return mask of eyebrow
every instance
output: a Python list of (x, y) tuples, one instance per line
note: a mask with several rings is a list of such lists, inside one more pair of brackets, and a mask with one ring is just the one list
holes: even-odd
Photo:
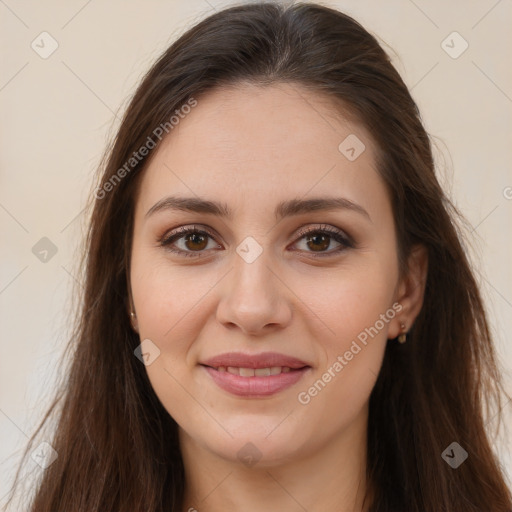
[[(353, 211), (362, 215), (372, 222), (369, 214), (363, 207), (346, 198), (338, 197), (321, 197), (304, 200), (302, 199), (294, 199), (283, 201), (276, 206), (274, 213), (276, 219), (317, 211), (348, 210)], [(182, 211), (215, 215), (230, 220), (233, 218), (233, 211), (224, 203), (193, 197), (185, 197), (169, 196), (160, 200), (150, 208), (146, 214), (146, 218), (159, 211), (172, 210)]]

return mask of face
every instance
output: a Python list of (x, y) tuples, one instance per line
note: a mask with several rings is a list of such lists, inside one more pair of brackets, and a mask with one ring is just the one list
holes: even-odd
[[(163, 405), (180, 426), (180, 437), (226, 460), (241, 460), (245, 450), (258, 457), (259, 463), (271, 465), (316, 452), (365, 422), (369, 397), (380, 369), (387, 340), (400, 334), (399, 278), (393, 217), (387, 190), (375, 167), (375, 146), (364, 127), (345, 118), (329, 101), (297, 85), (283, 84), (262, 87), (250, 85), (215, 90), (199, 98), (197, 106), (173, 128), (144, 172), (137, 195), (130, 272), (132, 297), (139, 335), (149, 353), (146, 369), (153, 388)], [(231, 215), (220, 215), (207, 208), (186, 208), (200, 205), (202, 200), (217, 203)], [(174, 209), (169, 197), (195, 199)], [(328, 208), (316, 200), (339, 200)]]

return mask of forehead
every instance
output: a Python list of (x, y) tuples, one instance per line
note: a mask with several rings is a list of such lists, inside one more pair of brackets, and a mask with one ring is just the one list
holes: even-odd
[(190, 195), (212, 198), (221, 196), (235, 209), (239, 206), (252, 204), (271, 209), (283, 198), (326, 195), (332, 195), (338, 192), (364, 203), (364, 195), (385, 195), (384, 185), (375, 167), (375, 145), (366, 129), (352, 117), (345, 115), (331, 99), (295, 84), (278, 84), (265, 87), (246, 84), (215, 89), (197, 98), (197, 105), (176, 124), (157, 149), (154, 157), (143, 173), (139, 197), (146, 211), (166, 193)]

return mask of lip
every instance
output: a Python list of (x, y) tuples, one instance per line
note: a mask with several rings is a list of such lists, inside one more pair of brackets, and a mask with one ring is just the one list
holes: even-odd
[(284, 390), (298, 382), (307, 372), (311, 370), (311, 367), (306, 367), (288, 372), (275, 375), (259, 377), (244, 377), (226, 372), (220, 372), (214, 368), (207, 366), (202, 366), (209, 374), (213, 380), (221, 389), (238, 396), (256, 398), (269, 396)]
[(221, 354), (201, 362), (202, 365), (213, 367), (228, 366), (254, 369), (259, 368), (275, 367), (279, 366), (284, 367), (289, 367), (292, 369), (298, 369), (306, 366), (310, 366), (308, 363), (294, 357), (274, 352), (265, 352), (257, 354), (246, 354), (239, 352), (230, 352)]
[[(261, 397), (267, 397), (289, 388), (299, 381), (307, 373), (311, 370), (311, 366), (297, 358), (273, 352), (266, 352), (252, 355), (240, 353), (227, 353), (216, 356), (205, 361), (200, 364), (218, 386), (222, 389), (237, 396), (256, 398)], [(216, 368), (222, 366), (229, 366), (245, 368), (265, 368), (281, 366), (291, 368), (290, 372), (267, 376), (260, 376), (244, 377), (226, 372), (219, 372)]]

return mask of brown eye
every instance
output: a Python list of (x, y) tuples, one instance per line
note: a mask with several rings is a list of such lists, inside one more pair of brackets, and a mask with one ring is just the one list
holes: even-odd
[[(204, 230), (200, 230), (195, 227), (184, 228), (180, 228), (177, 232), (172, 233), (160, 240), (160, 245), (164, 247), (171, 252), (190, 257), (199, 257), (208, 247), (209, 238), (213, 240), (213, 234), (210, 233)], [(213, 244), (213, 248), (219, 248), (219, 244)], [(177, 245), (181, 242), (181, 247)]]
[[(213, 243), (215, 239), (214, 233), (195, 227), (184, 227), (159, 240), (161, 246), (165, 247), (169, 251), (183, 256), (192, 257), (200, 257), (209, 249), (218, 249), (222, 247), (219, 244)], [(335, 255), (349, 248), (355, 247), (354, 242), (343, 231), (327, 226), (322, 226), (318, 228), (302, 230), (299, 234), (300, 236), (299, 241), (305, 240), (306, 249), (300, 249), (316, 257), (326, 257)], [(339, 245), (331, 250), (327, 250), (333, 245), (333, 241)], [(209, 239), (212, 239), (212, 246), (208, 248)]]
[[(303, 230), (299, 233), (300, 237), (299, 241), (305, 240), (306, 253), (310, 253), (315, 257), (325, 257), (337, 254), (349, 248), (354, 248), (355, 246), (353, 241), (343, 231), (327, 226), (323, 225), (320, 228), (316, 228)], [(333, 239), (339, 246), (331, 250), (326, 250), (331, 247)]]
[(307, 245), (310, 249), (315, 250), (323, 251), (329, 248), (331, 236), (323, 234), (315, 234), (317, 235), (307, 236)]
[(183, 237), (185, 245), (188, 249), (193, 250), (201, 250), (206, 248), (208, 240), (207, 241), (208, 235), (204, 235), (200, 233), (190, 233)]

